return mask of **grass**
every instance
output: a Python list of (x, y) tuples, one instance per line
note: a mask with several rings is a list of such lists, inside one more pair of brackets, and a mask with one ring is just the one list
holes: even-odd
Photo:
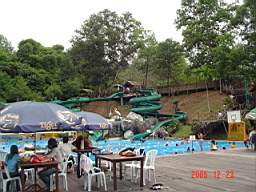
[(191, 128), (193, 128), (189, 125), (183, 125), (181, 124), (179, 128), (175, 133), (173, 136), (179, 138), (185, 137), (189, 137), (189, 135), (192, 135), (192, 131)]

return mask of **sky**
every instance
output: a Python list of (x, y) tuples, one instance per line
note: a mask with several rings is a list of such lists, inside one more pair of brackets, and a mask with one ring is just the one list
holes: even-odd
[(131, 12), (133, 16), (136, 20), (140, 21), (145, 29), (154, 31), (157, 41), (164, 41), (167, 37), (181, 42), (181, 32), (177, 30), (174, 23), (176, 16), (176, 11), (180, 6), (180, 0), (0, 0), (0, 34), (4, 35), (12, 44), (15, 49), (20, 41), (28, 38), (32, 38), (40, 43), (44, 46), (51, 46), (57, 44), (62, 44), (66, 48), (70, 48), (70, 40), (75, 34), (75, 30), (80, 28), (83, 22), (88, 19), (91, 14), (100, 12), (105, 9), (116, 11), (119, 15), (127, 11)]

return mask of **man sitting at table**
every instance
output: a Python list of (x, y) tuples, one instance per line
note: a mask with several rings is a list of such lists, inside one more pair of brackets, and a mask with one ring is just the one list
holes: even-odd
[[(62, 170), (62, 163), (64, 158), (60, 149), (58, 146), (58, 143), (56, 139), (52, 138), (51, 137), (48, 141), (48, 149), (50, 150), (48, 154), (46, 156), (51, 158), (56, 161), (59, 162), (58, 167), (59, 170)], [(40, 179), (44, 182), (47, 188), (46, 190), (49, 191), (50, 189), (50, 177), (54, 172), (55, 174), (55, 169), (53, 168), (47, 168), (40, 171), (39, 174)]]

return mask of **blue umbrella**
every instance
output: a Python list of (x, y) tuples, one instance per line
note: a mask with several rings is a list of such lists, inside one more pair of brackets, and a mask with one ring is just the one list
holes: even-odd
[(23, 101), (19, 102), (13, 103), (7, 106), (7, 107), (0, 111), (0, 132), (7, 133), (30, 133), (52, 131), (72, 131), (81, 130), (85, 128), (85, 121), (81, 118), (69, 110), (62, 106), (56, 104), (40, 102)]
[(86, 121), (86, 128), (90, 130), (105, 130), (110, 129), (112, 128), (112, 124), (110, 124), (107, 120), (107, 119), (100, 115), (96, 113), (88, 112), (77, 112), (76, 114), (81, 117)]

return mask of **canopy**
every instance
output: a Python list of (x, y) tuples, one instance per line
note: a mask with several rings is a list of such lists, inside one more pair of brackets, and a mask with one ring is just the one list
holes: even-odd
[(251, 120), (256, 120), (256, 108), (252, 109), (249, 113), (246, 114), (245, 118)]
[(81, 117), (86, 121), (86, 128), (90, 130), (103, 130), (110, 129), (112, 128), (112, 124), (109, 123), (107, 119), (100, 115), (96, 113), (88, 112), (77, 112), (76, 114)]
[(7, 107), (0, 111), (0, 132), (5, 133), (30, 133), (52, 131), (73, 131), (85, 129), (85, 120), (84, 120), (66, 108), (57, 104), (40, 102), (23, 101), (19, 102), (13, 103), (7, 106)]

